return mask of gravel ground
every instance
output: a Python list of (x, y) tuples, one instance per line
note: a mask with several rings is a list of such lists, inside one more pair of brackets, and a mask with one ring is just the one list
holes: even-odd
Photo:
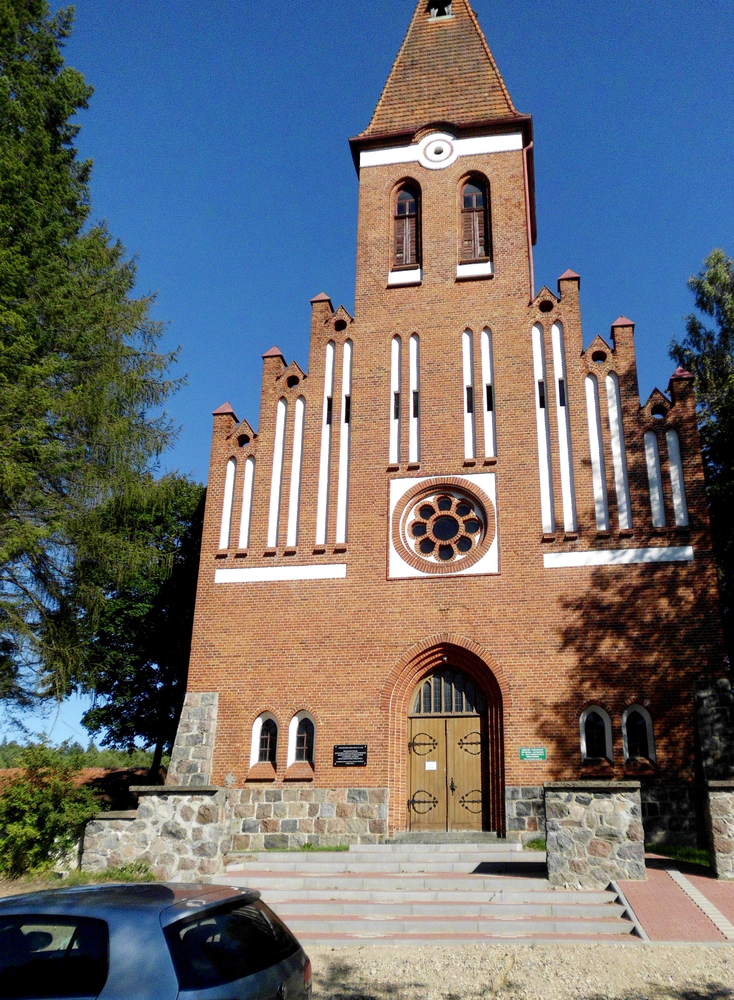
[(734, 947), (674, 946), (635, 944), (618, 945), (590, 942), (508, 945), (463, 945), (455, 947), (396, 947), (368, 946), (336, 949), (312, 946), (307, 949), (314, 967), (314, 1000), (475, 1000), (567, 1000), (734, 1000)]

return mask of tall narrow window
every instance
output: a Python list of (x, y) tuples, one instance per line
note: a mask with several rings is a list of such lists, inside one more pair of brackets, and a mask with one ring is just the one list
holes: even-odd
[(277, 758), (277, 724), (272, 718), (268, 718), (263, 721), (260, 732), (260, 736), (258, 762), (265, 762), (270, 763), (275, 767)]
[(243, 486), (242, 509), (240, 524), (239, 545), (239, 549), (247, 549), (249, 544), (251, 517), (253, 495), (255, 464), (255, 458), (251, 456), (246, 460)]
[(619, 383), (616, 373), (610, 373), (606, 378), (606, 387), (616, 495), (620, 530), (627, 530), (632, 527), (631, 510), (626, 455)]
[(335, 344), (330, 340), (326, 346), (322, 426), (317, 505), (316, 544), (321, 546), (326, 543), (330, 473), (332, 429), (332, 416), (335, 350)]
[(419, 215), (420, 201), (417, 189), (406, 185), (398, 191), (395, 203), (394, 218), (394, 267), (417, 266), (420, 262), (420, 219)]
[(582, 760), (608, 759), (611, 763), (613, 759), (613, 748), (611, 720), (607, 712), (599, 706), (593, 705), (585, 709), (580, 718), (580, 736)]
[(676, 526), (681, 527), (687, 526), (689, 521), (683, 473), (683, 467), (681, 455), (679, 438), (677, 432), (671, 429), (666, 434), (674, 513)]
[(652, 521), (653, 527), (665, 527), (666, 523), (663, 494), (658, 444), (656, 434), (652, 431), (647, 431), (644, 436), (645, 451), (650, 497)]
[(391, 405), (390, 428), (389, 459), (390, 464), (399, 464), (401, 459), (400, 450), (401, 444), (400, 440), (401, 418), (401, 338), (395, 335), (391, 342)]
[(278, 402), (277, 409), (273, 458), (267, 544), (269, 548), (274, 548), (278, 545), (279, 523), (282, 486), (282, 477), (284, 457), (285, 434), (287, 410), (287, 401), (282, 397)]
[(493, 374), (492, 333), (489, 329), (484, 329), (481, 334), (480, 342), (481, 348), (482, 378), (484, 386), (483, 400), (484, 406), (484, 444), (486, 457), (494, 457), (496, 453), (494, 409), (495, 402), (494, 397)]
[(622, 726), (624, 755), (626, 760), (638, 758), (645, 759), (655, 762), (656, 758), (652, 720), (649, 711), (640, 705), (632, 705), (625, 709), (622, 716)]
[(336, 539), (337, 544), (345, 544), (347, 536), (348, 498), (349, 486), (350, 442), (352, 359), (353, 346), (351, 340), (347, 340), (344, 345), (343, 352), (342, 383), (342, 396), (338, 485), (337, 498)]
[(226, 471), (219, 545), (220, 550), (229, 548), (230, 543), (231, 525), (236, 473), (236, 460), (232, 457), (227, 464)]
[(313, 763), (315, 729), (312, 721), (308, 718), (304, 718), (299, 721), (296, 738), (295, 760), (298, 762), (304, 762)]
[(409, 431), (409, 462), (414, 463), (420, 462), (420, 377), (419, 373), (420, 359), (419, 338), (417, 334), (413, 334), (410, 339), (409, 346), (411, 407)]
[(490, 243), (489, 236), (487, 188), (479, 179), (473, 178), (464, 184), (462, 191), (461, 232), (461, 261), (482, 261), (490, 257)]
[(539, 465), (542, 531), (548, 534), (555, 532), (555, 518), (552, 482), (548, 412), (546, 404), (545, 382), (546, 378), (545, 367), (544, 332), (541, 324), (534, 324), (532, 331), (533, 360), (536, 395), (536, 417)]
[(297, 398), (295, 406), (295, 413), (291, 475), (287, 534), (287, 546), (296, 546), (298, 541), (300, 495), (302, 464), (303, 441), (305, 414), (305, 400), (302, 396)]
[(465, 459), (471, 460), (476, 458), (474, 399), (473, 337), (472, 330), (465, 330), (462, 335), (462, 349), (464, 392), (464, 441)]
[(596, 377), (592, 375), (588, 375), (585, 380), (587, 415), (595, 509), (596, 522), (598, 531), (608, 531), (610, 527), (605, 466), (599, 404), (598, 383)]
[(556, 403), (556, 413), (558, 436), (564, 527), (565, 532), (575, 532), (577, 527), (569, 413), (566, 390), (566, 374), (564, 332), (560, 321), (553, 324), (551, 333), (554, 371), (557, 386)]

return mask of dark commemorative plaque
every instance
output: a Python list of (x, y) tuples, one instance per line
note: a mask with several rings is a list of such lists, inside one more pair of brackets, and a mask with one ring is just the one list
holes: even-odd
[(333, 750), (333, 767), (359, 767), (367, 765), (367, 744), (361, 745), (334, 745)]

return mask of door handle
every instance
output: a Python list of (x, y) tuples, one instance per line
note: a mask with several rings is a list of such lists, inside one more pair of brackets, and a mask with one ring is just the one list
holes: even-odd
[(449, 787), (451, 791), (452, 795), (453, 795), (456, 789), (456, 788), (453, 777), (452, 776), (451, 782)]

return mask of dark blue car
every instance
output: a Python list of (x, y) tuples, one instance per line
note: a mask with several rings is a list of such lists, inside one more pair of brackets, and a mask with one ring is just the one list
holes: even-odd
[(213, 885), (148, 883), (104, 885), (30, 893), (0, 900), (0, 997), (4, 1000), (73, 1000), (229, 1000), (309, 1000), (311, 989), (311, 964), (295, 937), (261, 900), (259, 892)]

